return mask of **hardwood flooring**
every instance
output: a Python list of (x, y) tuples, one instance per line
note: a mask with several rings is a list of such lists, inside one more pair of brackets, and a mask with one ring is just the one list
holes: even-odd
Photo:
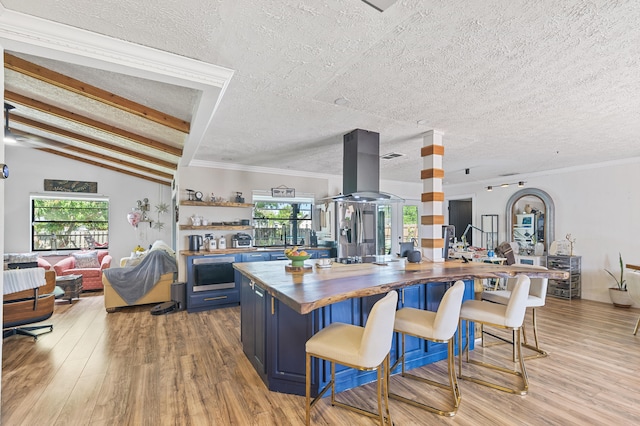
[[(54, 315), (48, 322), (54, 325), (54, 331), (34, 341), (25, 336), (13, 336), (4, 340), (2, 372), (2, 425), (304, 425), (304, 397), (269, 392), (253, 370), (241, 350), (238, 307), (191, 314), (179, 312), (161, 316), (149, 315), (150, 306), (127, 308), (113, 314), (104, 312), (102, 293), (85, 293), (71, 305), (57, 302)], [(550, 352), (550, 357), (526, 361), (531, 390), (527, 396), (515, 396), (461, 380), (462, 401), (457, 416), (445, 419), (394, 400), (389, 403), (395, 425), (455, 424), (460, 425), (537, 425), (640, 424), (640, 336), (631, 335), (640, 310), (615, 308), (609, 304), (578, 300), (570, 301), (548, 298), (547, 305), (538, 312), (541, 346)], [(372, 420), (330, 405), (325, 398), (312, 411), (312, 423), (318, 425), (374, 425)], [(394, 376), (391, 380), (394, 391), (435, 402), (445, 399), (441, 391)], [(340, 398), (375, 407), (375, 390), (371, 384), (339, 394)], [(475, 356), (496, 357), (509, 364), (510, 349), (506, 344), (475, 350)], [(442, 373), (447, 366), (442, 362), (416, 370), (421, 374)]]

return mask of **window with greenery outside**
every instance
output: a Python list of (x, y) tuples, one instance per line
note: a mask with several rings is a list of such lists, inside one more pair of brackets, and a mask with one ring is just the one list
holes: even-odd
[(254, 196), (254, 212), (253, 216), (254, 230), (254, 245), (258, 247), (273, 246), (279, 246), (304, 245), (309, 244), (312, 230), (312, 210), (313, 204), (310, 202), (293, 202), (280, 200), (260, 201), (256, 201)]
[(108, 248), (109, 214), (109, 200), (66, 198), (32, 197), (31, 201), (32, 213), (32, 251), (46, 251), (70, 249), (95, 248)]

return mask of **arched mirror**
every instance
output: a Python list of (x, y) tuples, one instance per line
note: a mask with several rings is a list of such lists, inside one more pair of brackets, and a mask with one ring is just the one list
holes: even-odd
[(555, 238), (555, 207), (552, 199), (546, 192), (539, 189), (531, 188), (518, 191), (509, 198), (506, 208), (506, 236), (520, 245), (520, 254), (524, 255), (541, 254), (536, 252), (536, 244), (541, 242), (544, 253), (548, 251), (548, 247)]

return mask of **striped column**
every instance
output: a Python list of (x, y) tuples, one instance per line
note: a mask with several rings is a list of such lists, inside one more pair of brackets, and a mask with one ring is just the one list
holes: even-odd
[(425, 134), (421, 155), (423, 159), (423, 169), (420, 174), (423, 182), (423, 191), (421, 198), (423, 205), (423, 215), (421, 219), (420, 235), (424, 237), (421, 241), (422, 254), (426, 259), (437, 262), (443, 261), (442, 250), (444, 246), (444, 240), (442, 236), (442, 226), (444, 222), (443, 208), (444, 204), (444, 193), (442, 187), (442, 183), (444, 176), (443, 164), (444, 148), (442, 141), (443, 133), (432, 130)]

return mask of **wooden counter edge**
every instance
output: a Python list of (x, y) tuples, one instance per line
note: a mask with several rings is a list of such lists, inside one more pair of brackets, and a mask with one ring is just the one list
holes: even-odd
[[(398, 290), (413, 285), (431, 283), (492, 278), (511, 278), (524, 271), (516, 266), (509, 270), (509, 266), (504, 266), (500, 269), (508, 269), (503, 272), (499, 271), (476, 273), (447, 273), (440, 276), (426, 277), (417, 274), (411, 278), (399, 280), (392, 283), (375, 286), (367, 287), (327, 297), (311, 302), (297, 302), (286, 294), (277, 290), (257, 276), (245, 270), (240, 270), (239, 272), (260, 285), (272, 296), (300, 314), (307, 314), (319, 308), (335, 303), (354, 298), (386, 293), (392, 290)], [(569, 272), (557, 270), (544, 270), (532, 269), (527, 271), (529, 277), (546, 277), (550, 279), (569, 279)]]

